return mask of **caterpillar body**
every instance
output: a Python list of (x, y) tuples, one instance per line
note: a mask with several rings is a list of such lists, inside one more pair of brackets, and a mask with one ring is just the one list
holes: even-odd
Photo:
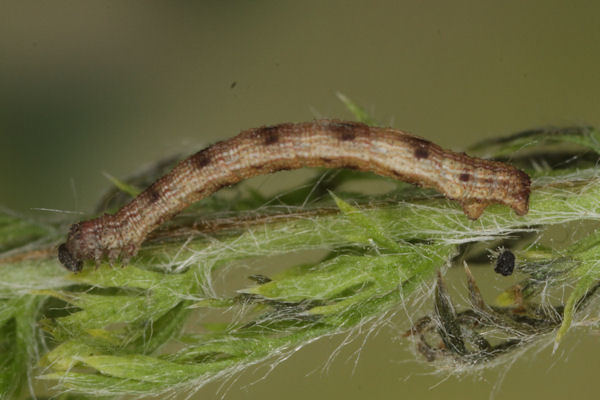
[(476, 158), (446, 150), (429, 141), (392, 128), (372, 127), (361, 123), (332, 120), (320, 120), (304, 123), (287, 123), (246, 130), (234, 137), (217, 143), (178, 163), (171, 172), (159, 179), (113, 215), (105, 215), (72, 225), (65, 243), (59, 246), (58, 259), (69, 271), (80, 271), (85, 260), (99, 261), (106, 257), (112, 262), (120, 258), (125, 263), (136, 254), (145, 237), (158, 226), (191, 204), (223, 188), (253, 176), (302, 167), (350, 168), (375, 173), (437, 190), (448, 198), (459, 202), (468, 218), (477, 219), (488, 205), (497, 203), (509, 206), (519, 215), (527, 214), (530, 189), (530, 178), (525, 172), (505, 163)]

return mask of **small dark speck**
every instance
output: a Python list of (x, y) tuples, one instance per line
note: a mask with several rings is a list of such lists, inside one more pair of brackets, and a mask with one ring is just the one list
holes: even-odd
[(429, 153), (426, 148), (419, 147), (415, 150), (414, 154), (417, 159), (425, 159), (429, 157)]
[(230, 85), (230, 89), (232, 89), (236, 87), (237, 85), (237, 81), (233, 81)]
[(508, 276), (512, 274), (514, 270), (515, 264), (515, 256), (512, 252), (508, 250), (504, 250), (499, 256), (496, 261), (496, 265), (494, 269), (495, 272), (500, 274), (504, 276)]
[(355, 139), (356, 135), (352, 132), (343, 132), (341, 135), (341, 140), (344, 141), (351, 141)]
[(208, 165), (211, 161), (211, 157), (208, 151), (204, 150), (202, 150), (191, 157), (191, 161), (194, 166), (198, 169), (201, 169)]
[(153, 185), (154, 186), (150, 186), (147, 190), (150, 202), (153, 203), (155, 203), (161, 199), (161, 196), (157, 188)]
[(279, 131), (281, 126), (276, 125), (274, 126), (269, 126), (258, 128), (256, 131), (258, 136), (262, 138), (264, 144), (268, 146), (274, 144), (278, 142), (280, 137)]
[(466, 173), (461, 173), (459, 177), (460, 180), (464, 182), (468, 182), (470, 180), (471, 176), (470, 174)]

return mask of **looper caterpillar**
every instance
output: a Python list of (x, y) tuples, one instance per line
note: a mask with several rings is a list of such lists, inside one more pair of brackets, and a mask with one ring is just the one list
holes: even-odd
[(531, 179), (527, 174), (505, 163), (474, 158), (462, 153), (452, 152), (424, 139), (390, 128), (371, 127), (361, 123), (332, 120), (319, 120), (305, 123), (287, 123), (247, 130), (230, 139), (219, 142), (193, 155), (177, 164), (172, 171), (158, 180), (112, 216), (106, 214), (94, 219), (74, 224), (71, 228), (66, 242), (59, 247), (59, 260), (70, 271), (80, 271), (84, 260), (92, 259), (98, 262), (105, 256), (112, 262), (121, 257), (124, 262), (136, 254), (145, 237), (153, 230), (191, 204), (225, 187), (253, 176), (303, 167), (352, 168), (394, 178), (421, 186), (435, 188), (449, 198), (459, 202), (468, 218), (477, 219), (489, 204), (498, 203), (510, 206), (519, 216), (527, 213)]

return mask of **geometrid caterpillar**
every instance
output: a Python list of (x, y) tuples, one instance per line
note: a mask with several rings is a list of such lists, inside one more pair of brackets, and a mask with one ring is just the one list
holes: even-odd
[(465, 154), (448, 151), (424, 139), (390, 128), (371, 127), (361, 123), (332, 120), (320, 120), (306, 123), (287, 123), (247, 130), (233, 138), (219, 142), (193, 155), (177, 164), (172, 171), (158, 180), (113, 215), (104, 215), (94, 219), (74, 224), (71, 228), (66, 242), (59, 247), (59, 260), (70, 271), (80, 271), (84, 260), (92, 259), (98, 263), (105, 256), (113, 263), (120, 257), (124, 263), (137, 252), (142, 242), (150, 232), (194, 202), (208, 196), (223, 187), (228, 186), (253, 176), (304, 167), (350, 168), (370, 172), (438, 190), (448, 198), (459, 202), (469, 219), (477, 219), (489, 204), (498, 203), (510, 206), (519, 215), (527, 214), (531, 180), (527, 174), (505, 163), (474, 158)]

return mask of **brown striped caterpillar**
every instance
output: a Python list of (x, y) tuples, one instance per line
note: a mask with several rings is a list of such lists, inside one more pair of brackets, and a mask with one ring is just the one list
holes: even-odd
[(304, 167), (352, 168), (398, 179), (425, 187), (435, 188), (449, 198), (459, 202), (469, 219), (477, 219), (489, 204), (498, 203), (512, 207), (519, 216), (527, 213), (530, 188), (530, 180), (527, 174), (505, 163), (480, 159), (445, 150), (431, 142), (391, 128), (371, 127), (361, 123), (325, 120), (303, 123), (289, 123), (247, 130), (233, 138), (219, 142), (193, 155), (176, 165), (172, 171), (158, 180), (112, 216), (106, 214), (94, 219), (74, 224), (71, 228), (66, 242), (59, 247), (59, 260), (70, 271), (80, 271), (85, 260), (93, 259), (97, 263), (105, 256), (113, 263), (120, 257), (125, 264), (136, 253), (146, 236), (162, 223), (171, 218), (192, 203), (208, 196), (223, 187), (228, 186), (253, 176)]

